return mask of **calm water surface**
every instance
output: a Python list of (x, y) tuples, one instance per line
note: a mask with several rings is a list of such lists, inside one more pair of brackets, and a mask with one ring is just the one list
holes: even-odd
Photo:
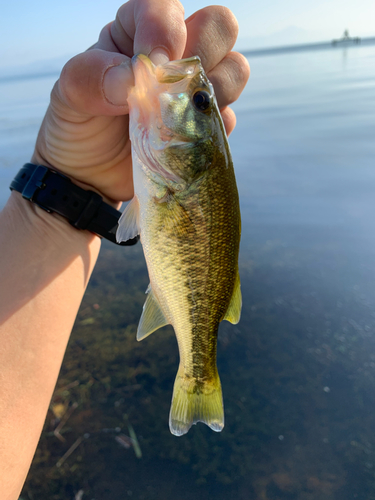
[[(240, 261), (244, 311), (239, 325), (221, 324), (217, 359), (223, 386), (226, 426), (220, 435), (199, 424), (182, 439), (169, 435), (168, 412), (179, 358), (172, 329), (166, 328), (138, 344), (134, 338), (148, 280), (141, 247), (121, 248), (105, 244), (75, 325), (35, 460), (21, 498), (72, 499), (79, 493), (84, 500), (162, 499), (341, 500), (375, 498), (375, 144), (375, 46), (251, 58), (252, 77), (240, 101), (234, 105), (239, 122), (230, 140), (240, 192), (243, 227)], [(7, 197), (7, 184), (22, 163), (28, 161), (54, 78), (0, 83), (0, 156), (1, 204)], [(135, 431), (143, 456), (137, 459), (133, 448), (126, 449), (115, 438)], [(60, 421), (62, 440), (52, 433)]]

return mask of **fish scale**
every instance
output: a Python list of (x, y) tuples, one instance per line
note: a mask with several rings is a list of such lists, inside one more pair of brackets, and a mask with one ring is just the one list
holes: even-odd
[[(150, 285), (136, 337), (141, 340), (163, 325), (171, 324), (175, 330), (180, 354), (180, 363), (174, 386), (169, 424), (174, 435), (184, 435), (194, 423), (202, 421), (216, 431), (223, 429), (224, 419), (221, 386), (216, 365), (217, 336), (219, 323), (224, 319), (235, 323), (239, 321), (241, 306), (241, 296), (238, 272), (238, 256), (240, 236), (240, 215), (238, 195), (230, 152), (224, 128), (212, 88), (197, 57), (174, 62), (155, 68), (145, 55), (132, 58), (136, 85), (129, 96), (130, 122), (135, 196), (124, 212), (117, 235), (119, 241), (140, 234), (150, 279)], [(193, 97), (201, 91), (198, 101), (210, 99), (203, 113), (195, 104)], [(145, 101), (146, 87), (152, 94), (152, 107)], [(154, 105), (158, 97), (160, 107)]]

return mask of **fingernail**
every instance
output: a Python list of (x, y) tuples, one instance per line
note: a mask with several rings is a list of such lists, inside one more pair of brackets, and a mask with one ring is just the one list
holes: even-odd
[(157, 47), (153, 49), (149, 55), (150, 60), (156, 65), (162, 65), (168, 62), (169, 62), (170, 59), (168, 51), (163, 47)]
[(118, 106), (122, 106), (127, 105), (128, 92), (130, 87), (134, 86), (134, 78), (130, 60), (128, 61), (116, 66), (109, 67), (106, 71), (103, 78), (103, 92), (106, 99), (112, 104)]

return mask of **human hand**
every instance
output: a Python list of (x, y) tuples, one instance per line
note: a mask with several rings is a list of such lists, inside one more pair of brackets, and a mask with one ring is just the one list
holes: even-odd
[(233, 130), (236, 122), (235, 113), (227, 106), (238, 98), (249, 77), (249, 65), (241, 54), (231, 51), (238, 33), (238, 24), (232, 13), (225, 7), (213, 6), (197, 11), (185, 21), (183, 8), (178, 0), (131, 0), (118, 9), (116, 20), (103, 28), (98, 42), (87, 51), (71, 59), (65, 66), (51, 93), (51, 101), (39, 133), (32, 161), (52, 167), (73, 178), (90, 186), (113, 201), (124, 201), (133, 197), (133, 190), (127, 98), (127, 90), (133, 83), (131, 57), (137, 53), (148, 54), (155, 64), (197, 55), (201, 58), (203, 66), (214, 87), (226, 130), (228, 134)]

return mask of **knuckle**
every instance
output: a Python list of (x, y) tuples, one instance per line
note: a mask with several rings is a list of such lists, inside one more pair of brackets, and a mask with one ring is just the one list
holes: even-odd
[(236, 81), (241, 84), (245, 85), (249, 78), (250, 74), (250, 66), (246, 58), (241, 54), (237, 52), (230, 52), (227, 57), (230, 62), (231, 68), (236, 77)]
[(213, 72), (208, 75), (214, 85), (218, 100), (220, 106), (226, 106), (236, 101), (239, 97), (247, 82), (249, 75), (249, 66), (246, 59), (240, 54), (235, 52), (230, 52), (222, 61), (213, 71)]
[(63, 68), (60, 75), (58, 89), (60, 96), (61, 100), (65, 102), (69, 106), (74, 103), (74, 97), (77, 91), (77, 85), (74, 76), (75, 75), (74, 68), (74, 60), (79, 56), (75, 56), (75, 57), (67, 62)]
[(113, 23), (113, 21), (111, 21), (111, 22), (105, 25), (101, 30), (99, 36), (99, 40), (102, 37), (107, 37), (110, 32), (111, 26)]
[(226, 50), (230, 50), (233, 46), (237, 38), (238, 32), (238, 23), (236, 18), (229, 8), (222, 6), (208, 6), (199, 11), (199, 14), (202, 26), (206, 26), (206, 36), (210, 36), (211, 39), (216, 39), (221, 46), (226, 48)]
[(82, 108), (90, 97), (90, 96), (95, 95), (95, 86), (96, 82), (91, 69), (95, 63), (98, 51), (97, 49), (93, 49), (80, 54), (79, 54), (68, 61), (63, 68), (59, 80), (59, 93), (62, 101), (69, 107), (73, 109)]

